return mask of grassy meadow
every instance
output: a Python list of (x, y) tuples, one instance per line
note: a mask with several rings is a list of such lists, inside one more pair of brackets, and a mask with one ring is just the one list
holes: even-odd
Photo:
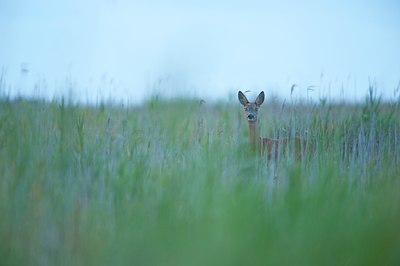
[(259, 116), (260, 135), (284, 138), (297, 134), (311, 142), (315, 150), (300, 161), (294, 160), (290, 147), (277, 161), (269, 161), (253, 153), (247, 146), (247, 129), (241, 106), (236, 98), (226, 102), (209, 103), (194, 99), (165, 100), (156, 96), (137, 107), (105, 103), (94, 106), (79, 105), (66, 100), (46, 101), (0, 98), (0, 265), (400, 265), (400, 101), (382, 103), (372, 92), (361, 104), (291, 102), (282, 104), (271, 100), (262, 105)]

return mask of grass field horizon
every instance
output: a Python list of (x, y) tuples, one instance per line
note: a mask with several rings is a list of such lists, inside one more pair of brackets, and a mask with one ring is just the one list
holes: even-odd
[(295, 101), (279, 102), (269, 99), (261, 106), (259, 118), (261, 136), (289, 138), (297, 134), (314, 144), (315, 153), (296, 162), (290, 149), (276, 161), (268, 161), (248, 150), (246, 122), (239, 101), (204, 102), (198, 99), (165, 99), (155, 96), (138, 105), (128, 105), (105, 103), (85, 105), (63, 98), (51, 101), (0, 97), (0, 265), (293, 265), (398, 265), (400, 261), (400, 118), (400, 99), (382, 102), (371, 87), (364, 103), (342, 103)]

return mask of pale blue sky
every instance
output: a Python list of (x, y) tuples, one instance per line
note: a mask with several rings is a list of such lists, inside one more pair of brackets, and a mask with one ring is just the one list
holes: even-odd
[[(73, 80), (73, 94), (77, 99), (93, 101), (99, 97), (111, 97), (118, 100), (138, 102), (151, 93), (160, 92), (166, 95), (185, 95), (211, 99), (222, 99), (235, 94), (237, 89), (258, 91), (265, 90), (267, 96), (277, 95), (283, 98), (289, 97), (291, 84), (297, 84), (295, 94), (299, 97), (307, 97), (307, 87), (314, 86), (314, 91), (309, 91), (308, 96), (315, 100), (321, 97), (356, 99), (362, 99), (366, 93), (369, 79), (377, 83), (378, 93), (391, 98), (400, 80), (400, 2), (394, 0), (372, 1), (187, 1), (70, 0), (54, 1), (36, 0), (0, 0), (0, 65), (7, 69), (8, 92), (12, 94), (36, 95), (40, 94), (50, 99), (70, 92), (66, 78)], [(41, 89), (34, 89), (33, 84), (41, 79)], [(21, 65), (29, 71), (21, 72)]]

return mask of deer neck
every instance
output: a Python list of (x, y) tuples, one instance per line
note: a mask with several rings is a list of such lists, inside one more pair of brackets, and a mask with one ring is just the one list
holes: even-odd
[(249, 120), (248, 124), (249, 134), (248, 138), (249, 142), (249, 144), (255, 147), (258, 145), (259, 145), (260, 139), (260, 138), (258, 130), (258, 125), (256, 121), (254, 122), (250, 122)]

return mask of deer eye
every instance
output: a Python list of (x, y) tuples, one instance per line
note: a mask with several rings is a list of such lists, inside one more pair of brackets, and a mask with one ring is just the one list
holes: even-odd
[(258, 111), (258, 107), (255, 107), (255, 111)]
[(248, 109), (250, 108), (246, 107), (244, 109), (246, 112), (250, 110)]

